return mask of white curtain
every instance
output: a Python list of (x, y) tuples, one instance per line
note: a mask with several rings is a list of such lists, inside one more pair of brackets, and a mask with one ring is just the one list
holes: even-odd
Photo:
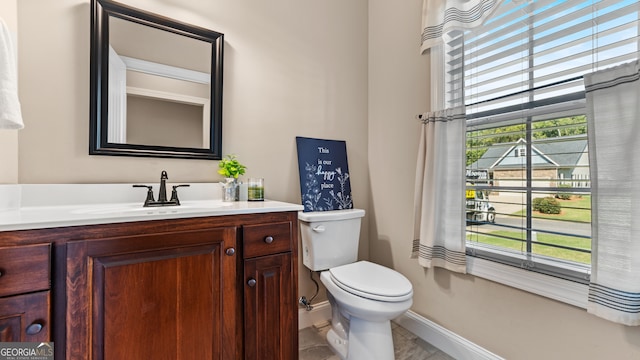
[(465, 142), (466, 121), (464, 107), (460, 106), (461, 95), (455, 96), (456, 92), (462, 91), (462, 84), (445, 81), (445, 73), (449, 70), (443, 59), (445, 51), (444, 47), (452, 32), (467, 29), (480, 25), (499, 4), (502, 0), (423, 0), (421, 53), (430, 48), (431, 67), (431, 109), (450, 109), (423, 114), (421, 120), (423, 120), (416, 172), (414, 210), (414, 234), (412, 252), (412, 258), (417, 258), (420, 265), (427, 267), (443, 267), (455, 272), (466, 273), (464, 206)]
[(422, 29), (421, 52), (441, 43), (444, 37), (450, 31), (456, 29), (467, 29), (475, 27), (481, 24), (491, 13), (497, 6), (501, 0), (423, 0), (422, 21)]
[(420, 265), (427, 267), (437, 266), (461, 273), (466, 273), (464, 208), (465, 134), (465, 121), (464, 108), (459, 108), (429, 113), (421, 115), (422, 129), (418, 155), (415, 184), (414, 217), (414, 234), (412, 258), (417, 258)]
[(640, 203), (640, 193), (637, 188), (640, 177), (640, 86), (640, 63), (636, 62), (585, 75), (585, 86), (587, 93), (587, 109), (589, 140), (589, 153), (592, 187), (592, 269), (587, 311), (596, 315), (626, 325), (640, 325), (640, 223), (636, 210)]

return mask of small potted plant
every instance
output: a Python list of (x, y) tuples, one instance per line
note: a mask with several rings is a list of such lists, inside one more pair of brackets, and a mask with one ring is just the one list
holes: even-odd
[(246, 166), (240, 163), (237, 159), (235, 155), (227, 155), (226, 158), (221, 159), (218, 165), (218, 173), (225, 177), (225, 182), (222, 183), (223, 189), (223, 201), (236, 201), (238, 198), (238, 185), (237, 180), (239, 176), (244, 174), (246, 170)]

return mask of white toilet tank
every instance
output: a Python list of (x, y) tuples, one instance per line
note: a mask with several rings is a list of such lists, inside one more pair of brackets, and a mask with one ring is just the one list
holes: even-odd
[(361, 209), (340, 210), (313, 212), (298, 212), (301, 234), (303, 257), (303, 264), (308, 268), (314, 271), (320, 271), (357, 261), (359, 239), (361, 219), (366, 212)]

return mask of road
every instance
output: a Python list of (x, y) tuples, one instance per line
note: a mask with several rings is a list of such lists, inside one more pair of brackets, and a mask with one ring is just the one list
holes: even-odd
[[(591, 236), (591, 225), (587, 223), (588, 224), (542, 219), (533, 219), (532, 229), (542, 229), (550, 231), (564, 233), (569, 232), (573, 234), (585, 236)], [(485, 224), (478, 227), (477, 231), (486, 232), (500, 230), (508, 230), (510, 229), (497, 225), (504, 225), (518, 227), (524, 227), (527, 225), (522, 218), (497, 214), (496, 217), (496, 225)]]

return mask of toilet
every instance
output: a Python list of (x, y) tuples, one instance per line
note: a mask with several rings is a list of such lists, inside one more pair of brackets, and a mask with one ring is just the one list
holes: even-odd
[(361, 208), (344, 210), (298, 213), (302, 243), (303, 263), (306, 267), (314, 271), (320, 271), (320, 278), (326, 289), (332, 312), (331, 328), (327, 334), (327, 341), (334, 351), (344, 360), (394, 360), (394, 352), (390, 321), (407, 311), (412, 304), (413, 289), (408, 279), (394, 270), (366, 261), (357, 261), (361, 218), (366, 214)]

